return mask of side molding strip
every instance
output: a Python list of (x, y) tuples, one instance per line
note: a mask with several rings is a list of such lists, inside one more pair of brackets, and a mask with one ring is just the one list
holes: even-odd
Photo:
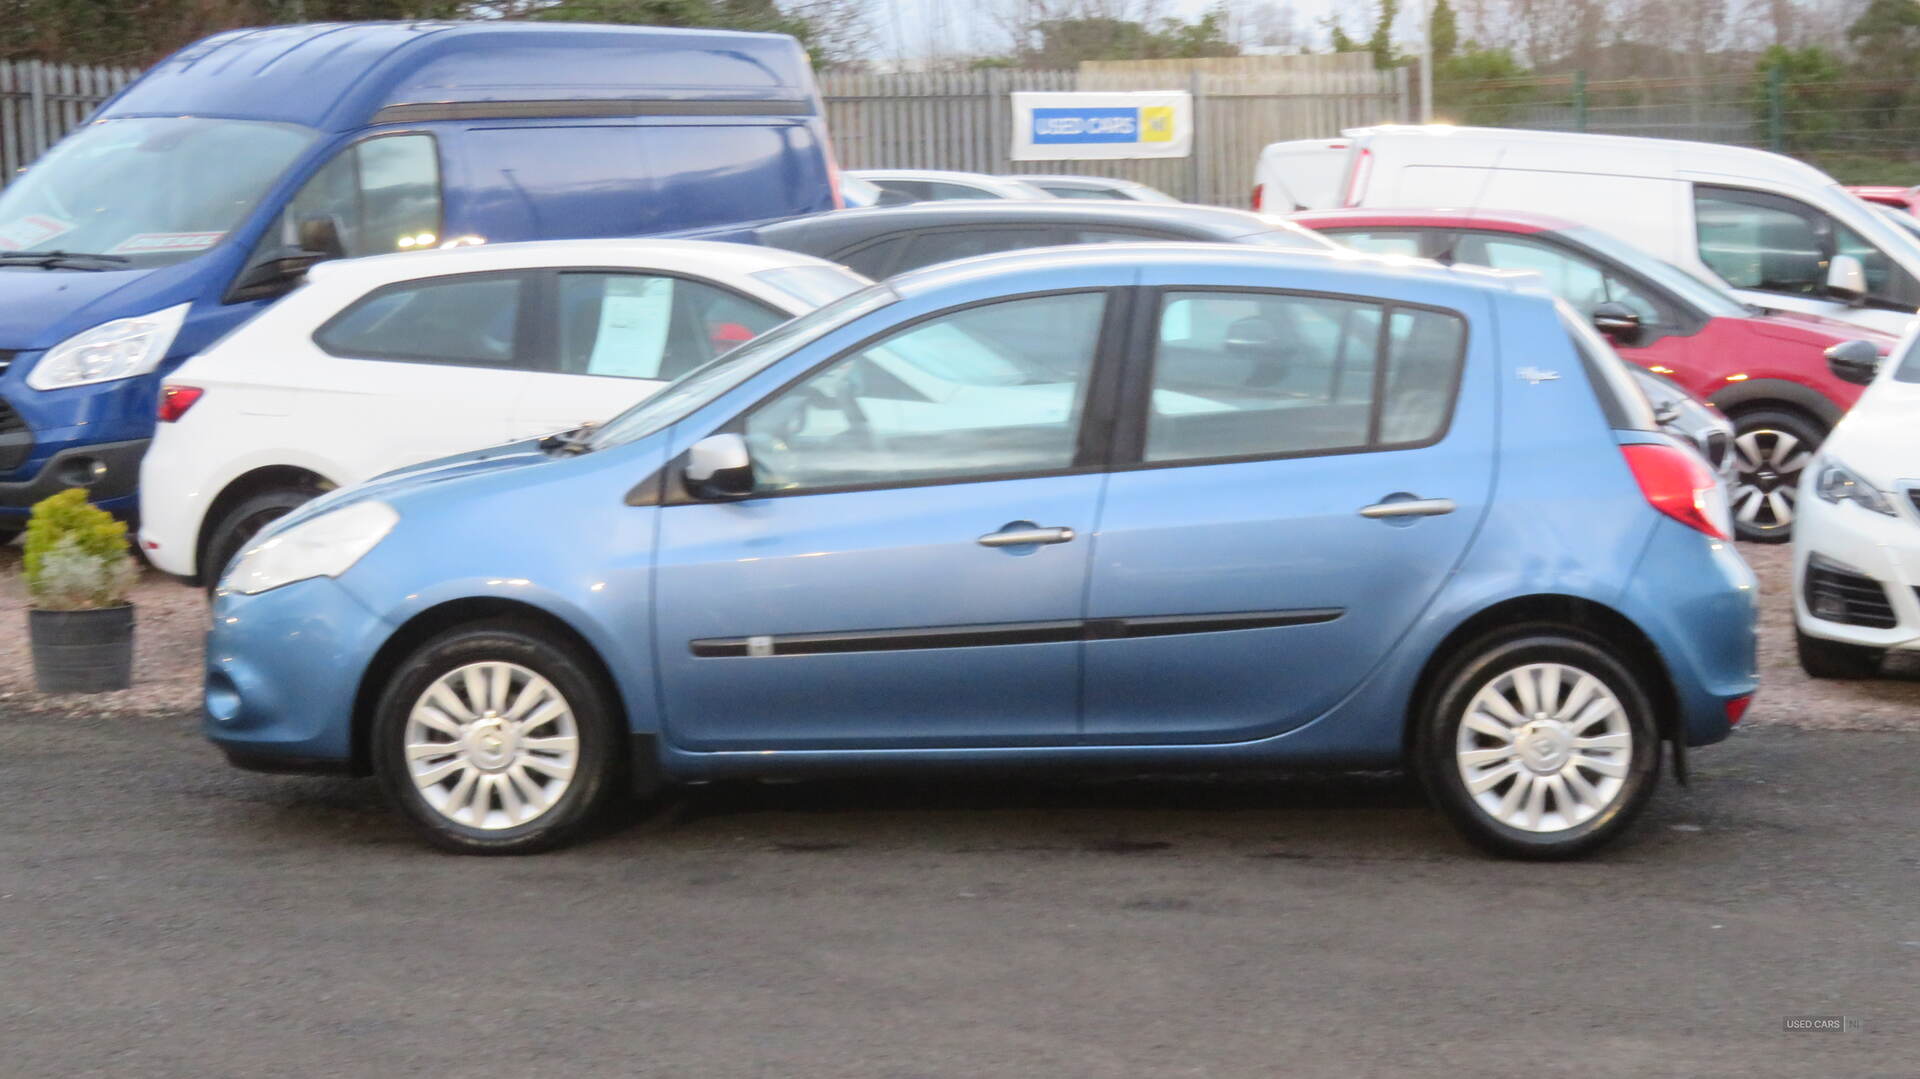
[(872, 630), (745, 637), (703, 638), (688, 642), (692, 655), (703, 658), (725, 658), (808, 655), (1125, 639), (1306, 625), (1334, 621), (1345, 612), (1340, 607), (1291, 610), (1197, 614)]

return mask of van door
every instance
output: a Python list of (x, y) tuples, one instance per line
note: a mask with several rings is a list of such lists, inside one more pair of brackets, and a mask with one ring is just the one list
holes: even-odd
[(539, 350), (541, 361), (528, 376), (514, 419), (519, 436), (534, 437), (606, 420), (689, 371), (786, 320), (790, 316), (762, 302), (700, 278), (639, 271), (567, 270), (540, 275), (545, 325)]
[[(1822, 209), (1787, 195), (1730, 186), (1694, 184), (1692, 199), (1698, 260), (1753, 303), (1853, 322), (1894, 333), (1902, 332), (1920, 304), (1920, 281), (1887, 252)], [(1865, 272), (1867, 291), (1862, 298), (1834, 295), (1827, 283), (1828, 268), (1836, 254), (1856, 258)]]

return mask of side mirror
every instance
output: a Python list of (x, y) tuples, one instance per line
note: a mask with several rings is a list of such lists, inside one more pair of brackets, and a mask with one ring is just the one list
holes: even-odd
[(249, 267), (235, 280), (226, 297), (227, 303), (242, 300), (275, 298), (288, 292), (302, 279), (309, 268), (322, 259), (310, 254), (295, 254), (258, 263)]
[(300, 218), (296, 228), (296, 239), (302, 253), (328, 259), (345, 257), (346, 252), (340, 236), (338, 223), (332, 215), (317, 215)]
[(1863, 340), (1851, 340), (1829, 347), (1824, 353), (1830, 369), (1834, 376), (1844, 381), (1859, 385), (1871, 384), (1877, 374), (1882, 361), (1881, 355), (1871, 342)]
[(1612, 341), (1619, 344), (1630, 344), (1639, 338), (1642, 327), (1640, 316), (1624, 304), (1613, 301), (1599, 303), (1594, 309), (1591, 317), (1594, 328)]
[(1826, 279), (1826, 290), (1828, 295), (1856, 305), (1865, 299), (1868, 289), (1864, 268), (1857, 256), (1837, 254), (1829, 261)]
[(700, 498), (720, 500), (744, 498), (754, 490), (754, 470), (748, 447), (743, 437), (736, 433), (717, 433), (692, 444), (686, 454), (681, 476), (689, 492)]

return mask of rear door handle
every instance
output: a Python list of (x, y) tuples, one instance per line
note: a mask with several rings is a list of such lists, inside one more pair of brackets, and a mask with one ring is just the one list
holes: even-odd
[(977, 541), (981, 545), (991, 547), (1023, 546), (1064, 543), (1075, 539), (1074, 529), (1067, 527), (1032, 527), (993, 532), (980, 536)]
[(1364, 507), (1358, 511), (1361, 516), (1374, 519), (1385, 518), (1444, 515), (1452, 512), (1457, 508), (1453, 500), (1442, 498), (1414, 499), (1378, 503)]

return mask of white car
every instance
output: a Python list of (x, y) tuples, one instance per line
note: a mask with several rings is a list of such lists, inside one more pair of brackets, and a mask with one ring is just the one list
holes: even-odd
[[(1920, 239), (1856, 198), (1815, 167), (1782, 155), (1750, 148), (1655, 138), (1471, 127), (1391, 125), (1347, 131), (1342, 151), (1311, 142), (1278, 144), (1263, 154), (1256, 182), (1318, 188), (1329, 156), (1341, 161), (1339, 205), (1364, 207), (1521, 209), (1563, 217), (1611, 233), (1697, 274), (1720, 278), (1747, 302), (1899, 333), (1920, 305)], [(1277, 198), (1263, 197), (1264, 206), (1283, 209)], [(1311, 206), (1321, 196), (1295, 199)]]
[(156, 567), (191, 580), (210, 580), (263, 525), (320, 493), (420, 461), (495, 444), (548, 435), (607, 419), (678, 376), (781, 322), (871, 283), (855, 272), (810, 256), (759, 246), (678, 240), (577, 240), (480, 246), (321, 263), (302, 287), (175, 371), (163, 384), (157, 433), (141, 467), (139, 545)]
[(915, 201), (981, 200), (1049, 200), (1056, 196), (1022, 179), (959, 171), (904, 169), (863, 169), (847, 171), (844, 175), (873, 184), (885, 191)]
[(1874, 361), (1859, 353), (1850, 363), (1840, 353), (1855, 342), (1829, 350), (1836, 375), (1873, 378), (1866, 392), (1827, 437), (1814, 460), (1803, 470), (1793, 537), (1794, 590), (1799, 658), (1808, 675), (1818, 678), (1871, 678), (1887, 651), (1920, 651), (1920, 439), (1914, 435), (1914, 416), (1920, 416), (1920, 328), (1910, 332), (1876, 376), (1869, 376)]

